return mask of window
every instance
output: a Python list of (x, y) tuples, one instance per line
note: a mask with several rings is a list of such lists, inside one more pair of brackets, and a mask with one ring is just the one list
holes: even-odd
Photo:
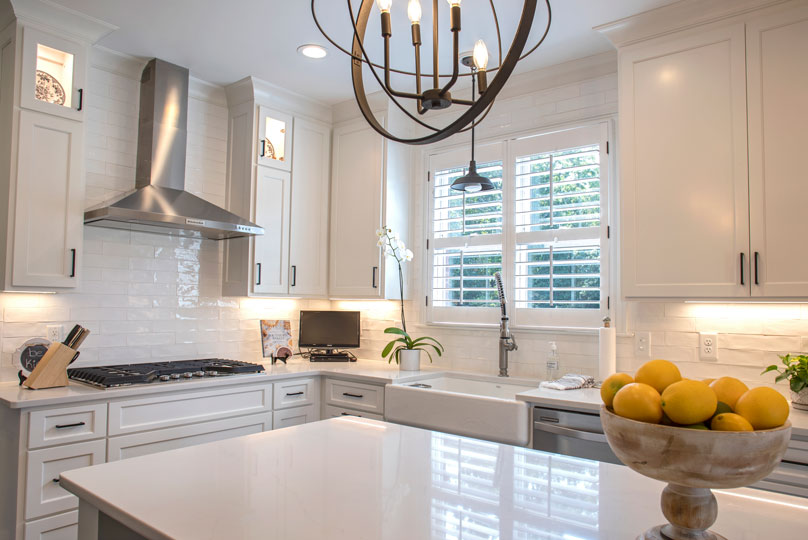
[(431, 322), (497, 323), (498, 302), (493, 273), (502, 272), (514, 324), (525, 326), (598, 326), (608, 309), (606, 292), (608, 201), (608, 166), (606, 150), (607, 125), (591, 126), (516, 139), (477, 148), (478, 172), (491, 179), (497, 189), (485, 192), (466, 193), (450, 190), (451, 182), (467, 172), (468, 149), (431, 154), (430, 231), (428, 318)]

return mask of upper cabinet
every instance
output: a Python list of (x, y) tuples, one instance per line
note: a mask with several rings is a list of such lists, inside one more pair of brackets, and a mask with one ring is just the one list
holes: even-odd
[(87, 55), (87, 49), (85, 45), (46, 33), (31, 27), (25, 27), (23, 34), (22, 69), (20, 105), (26, 108), (74, 120), (81, 120), (83, 116)]
[(4, 290), (57, 291), (78, 287), (83, 241), (84, 183), (83, 125), (84, 85), (89, 45), (46, 32), (32, 25), (16, 22), (0, 32), (0, 184), (0, 224), (0, 285)]
[[(619, 50), (621, 288), (625, 297), (729, 298), (748, 297), (808, 297), (808, 255), (794, 248), (794, 241), (808, 235), (808, 224), (801, 217), (801, 210), (808, 206), (808, 188), (799, 164), (803, 127), (808, 121), (808, 108), (805, 98), (808, 70), (804, 54), (808, 47), (808, 9), (783, 10), (782, 6), (752, 13), (730, 14), (720, 21), (675, 32), (657, 32), (662, 37), (628, 40)], [(662, 25), (661, 13), (645, 25)], [(628, 32), (632, 25), (623, 23), (615, 32)]]
[[(377, 245), (376, 231), (383, 225), (390, 227), (406, 241), (413, 241), (409, 236), (409, 205), (412, 168), (411, 147), (384, 139), (363, 120), (346, 123), (335, 127), (333, 145), (331, 203), (330, 294), (332, 298), (396, 299), (400, 297), (398, 269)], [(379, 115), (384, 125), (401, 120), (391, 108), (383, 115)]]
[(808, 234), (808, 221), (805, 217), (805, 210), (808, 206), (808, 180), (801, 157), (806, 139), (805, 131), (808, 119), (808, 7), (795, 11), (784, 12), (753, 20), (747, 26), (747, 68), (748, 92), (750, 217), (751, 225), (752, 296), (772, 297), (808, 296), (808, 251), (803, 246)]
[(263, 236), (230, 240), (226, 243), (223, 278), (223, 293), (228, 296), (288, 296), (327, 297), (327, 288), (329, 167), (331, 128), (327, 123), (264, 106), (262, 100), (271, 100), (262, 89), (262, 82), (249, 78), (227, 88), (230, 107), (228, 194), (228, 210), (246, 216), (266, 230)]

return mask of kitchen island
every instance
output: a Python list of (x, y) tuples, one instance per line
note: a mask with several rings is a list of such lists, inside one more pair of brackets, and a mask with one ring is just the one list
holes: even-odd
[[(452, 538), (525, 538), (628, 539), (663, 521), (658, 499), (664, 485), (623, 467), (371, 420), (344, 417), (65, 472), (61, 475), (61, 486), (79, 496), (79, 539), (303, 539), (398, 540)], [(808, 518), (808, 500), (751, 489), (718, 490), (719, 514), (714, 530), (733, 540), (804, 538), (804, 524)]]

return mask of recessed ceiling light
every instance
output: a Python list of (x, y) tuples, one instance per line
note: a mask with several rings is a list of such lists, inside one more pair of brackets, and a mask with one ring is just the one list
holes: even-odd
[(306, 44), (298, 47), (297, 51), (301, 54), (309, 58), (319, 59), (324, 57), (328, 54), (325, 48), (319, 45), (313, 44)]

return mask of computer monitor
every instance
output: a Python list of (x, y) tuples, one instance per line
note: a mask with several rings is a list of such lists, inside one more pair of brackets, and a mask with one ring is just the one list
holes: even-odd
[(356, 311), (300, 311), (299, 346), (305, 348), (328, 349), (360, 348), (360, 312)]

